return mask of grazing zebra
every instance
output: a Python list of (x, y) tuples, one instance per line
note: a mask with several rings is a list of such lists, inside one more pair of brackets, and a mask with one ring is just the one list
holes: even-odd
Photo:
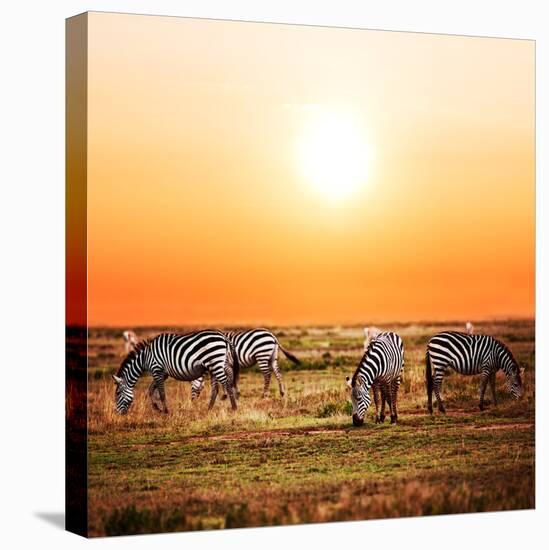
[(132, 351), (139, 341), (135, 333), (136, 332), (130, 331), (132, 330), (127, 330), (123, 332), (123, 336), (125, 344), (125, 351), (126, 355), (130, 353)]
[(494, 405), (496, 404), (496, 373), (500, 368), (505, 373), (510, 393), (517, 399), (522, 395), (521, 369), (508, 347), (498, 340), (490, 336), (477, 334), (473, 335), (457, 332), (443, 332), (434, 336), (429, 340), (426, 353), (426, 381), (429, 413), (433, 414), (432, 399), (432, 393), (435, 393), (439, 411), (445, 414), (445, 408), (440, 394), (444, 374), (450, 368), (460, 374), (469, 375), (481, 374), (479, 409), (484, 410), (484, 395), (489, 381)]
[(231, 344), (222, 332), (214, 330), (205, 330), (183, 335), (163, 333), (151, 340), (144, 340), (137, 343), (133, 351), (126, 356), (113, 379), (116, 385), (116, 411), (123, 414), (127, 413), (133, 401), (133, 389), (139, 378), (147, 372), (151, 374), (154, 380), (149, 389), (154, 408), (159, 409), (153, 398), (153, 393), (158, 392), (165, 413), (168, 412), (165, 395), (164, 382), (169, 377), (183, 381), (192, 381), (202, 376), (206, 372), (211, 373), (212, 387), (209, 408), (213, 408), (218, 392), (218, 384), (221, 384), (230, 398), (233, 411), (237, 408), (233, 386), (234, 378), (238, 376), (239, 365)]
[[(281, 375), (278, 365), (278, 350), (280, 349), (289, 360), (296, 364), (300, 364), (299, 359), (282, 347), (273, 333), (265, 329), (260, 328), (240, 331), (227, 332), (226, 335), (233, 344), (238, 360), (240, 367), (250, 367), (257, 364), (264, 378), (264, 385), (262, 397), (266, 397), (269, 389), (272, 373), (274, 373), (278, 383), (280, 395), (284, 397), (285, 391)], [(204, 378), (195, 380), (192, 384), (191, 398), (196, 399), (200, 394), (204, 385)], [(240, 394), (236, 387), (237, 379), (235, 379), (235, 387), (237, 396)]]
[(364, 330), (364, 351), (367, 351), (370, 341), (377, 337), (378, 335), (382, 333), (382, 331), (376, 327), (365, 327)]
[(467, 334), (472, 335), (474, 330), (473, 324), (472, 323), (468, 321), (465, 326)]
[[(404, 350), (401, 338), (395, 332), (381, 332), (371, 341), (358, 366), (351, 380), (348, 376), (346, 380), (351, 390), (351, 396), (353, 408), (352, 418), (354, 426), (361, 426), (364, 422), (365, 414), (370, 404), (370, 396), (369, 391), (372, 387), (376, 409), (376, 423), (383, 423), (385, 416), (385, 402), (388, 401), (391, 417), (391, 423), (396, 423), (398, 415), (397, 410), (397, 396), (404, 365)], [(379, 396), (381, 392), (381, 413), (379, 409)]]

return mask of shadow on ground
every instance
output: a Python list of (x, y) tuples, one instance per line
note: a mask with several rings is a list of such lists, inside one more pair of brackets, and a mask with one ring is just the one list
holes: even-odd
[(39, 518), (53, 526), (60, 529), (65, 529), (65, 513), (61, 512), (35, 512), (35, 516)]

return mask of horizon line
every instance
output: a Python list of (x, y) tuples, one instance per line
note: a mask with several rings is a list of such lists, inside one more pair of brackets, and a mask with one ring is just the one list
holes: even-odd
[[(294, 323), (280, 323), (258, 322), (241, 323), (235, 322), (213, 322), (207, 323), (203, 322), (161, 323), (131, 324), (107, 324), (103, 323), (86, 325), (88, 329), (127, 329), (128, 327), (150, 329), (164, 327), (297, 327), (332, 327), (336, 326), (345, 327), (359, 327), (370, 326), (375, 324), (384, 325), (394, 325), (401, 326), (405, 325), (448, 324), (460, 324), (468, 321), (474, 323), (494, 323), (509, 321), (531, 321), (535, 322), (536, 316), (511, 316), (506, 316), (460, 319), (456, 318), (443, 320), (439, 319), (401, 320), (381, 321), (381, 320), (338, 322), (324, 322), (316, 323), (312, 322)], [(66, 328), (78, 327), (79, 328), (87, 328), (80, 325), (75, 325), (65, 324)]]

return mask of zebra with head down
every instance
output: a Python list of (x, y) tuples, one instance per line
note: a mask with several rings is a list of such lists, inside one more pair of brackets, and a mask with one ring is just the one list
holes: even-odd
[(504, 372), (511, 395), (517, 399), (522, 395), (522, 370), (508, 347), (502, 342), (488, 335), (474, 334), (468, 334), (448, 331), (437, 334), (429, 340), (426, 353), (426, 381), (429, 413), (433, 413), (432, 400), (432, 393), (435, 393), (439, 412), (445, 413), (445, 408), (441, 396), (441, 390), (443, 378), (446, 372), (451, 369), (460, 374), (469, 375), (481, 374), (479, 409), (484, 410), (484, 397), (487, 385), (490, 384), (494, 406), (496, 402), (496, 373), (500, 369)]
[[(278, 364), (278, 355), (279, 349), (293, 364), (300, 364), (300, 360), (280, 344), (277, 338), (271, 331), (261, 328), (227, 332), (226, 336), (234, 346), (234, 351), (238, 359), (240, 368), (253, 366), (257, 364), (264, 379), (262, 398), (268, 395), (272, 374), (276, 376), (280, 395), (284, 397), (285, 391), (280, 370)], [(204, 385), (204, 378), (200, 378), (192, 382), (191, 396), (193, 400), (199, 397)], [(238, 388), (236, 389), (237, 397), (239, 394)], [(235, 386), (239, 380), (235, 379)]]
[[(365, 414), (370, 404), (370, 388), (372, 388), (376, 410), (376, 423), (385, 421), (385, 402), (388, 401), (391, 417), (391, 423), (396, 423), (398, 415), (397, 408), (397, 396), (404, 365), (404, 350), (401, 338), (395, 332), (381, 332), (371, 340), (352, 378), (347, 377), (346, 381), (351, 390), (351, 397), (353, 409), (352, 417), (354, 426), (361, 426), (364, 422)], [(381, 393), (381, 411), (379, 407), (379, 401)]]
[[(218, 392), (218, 383), (224, 388), (230, 399), (232, 408), (237, 408), (234, 392), (234, 379), (238, 374), (239, 365), (231, 344), (222, 332), (214, 330), (204, 330), (183, 335), (168, 333), (163, 333), (151, 340), (145, 340), (136, 344), (133, 350), (125, 358), (113, 379), (116, 386), (115, 398), (117, 412), (126, 414), (134, 400), (134, 387), (140, 377), (148, 372), (154, 379), (149, 389), (149, 395), (153, 398), (153, 393), (157, 392), (163, 407), (163, 412), (168, 413), (164, 384), (168, 377), (183, 381), (191, 381), (203, 376), (205, 372), (209, 372), (212, 379), (212, 385), (209, 408), (213, 408)], [(158, 408), (153, 399), (153, 407)]]

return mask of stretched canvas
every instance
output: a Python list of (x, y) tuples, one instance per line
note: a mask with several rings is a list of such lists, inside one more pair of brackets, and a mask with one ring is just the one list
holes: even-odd
[(66, 390), (67, 528), (85, 537), (280, 525), (534, 508), (535, 314), (535, 42), (523, 40), (90, 12), (67, 19)]

